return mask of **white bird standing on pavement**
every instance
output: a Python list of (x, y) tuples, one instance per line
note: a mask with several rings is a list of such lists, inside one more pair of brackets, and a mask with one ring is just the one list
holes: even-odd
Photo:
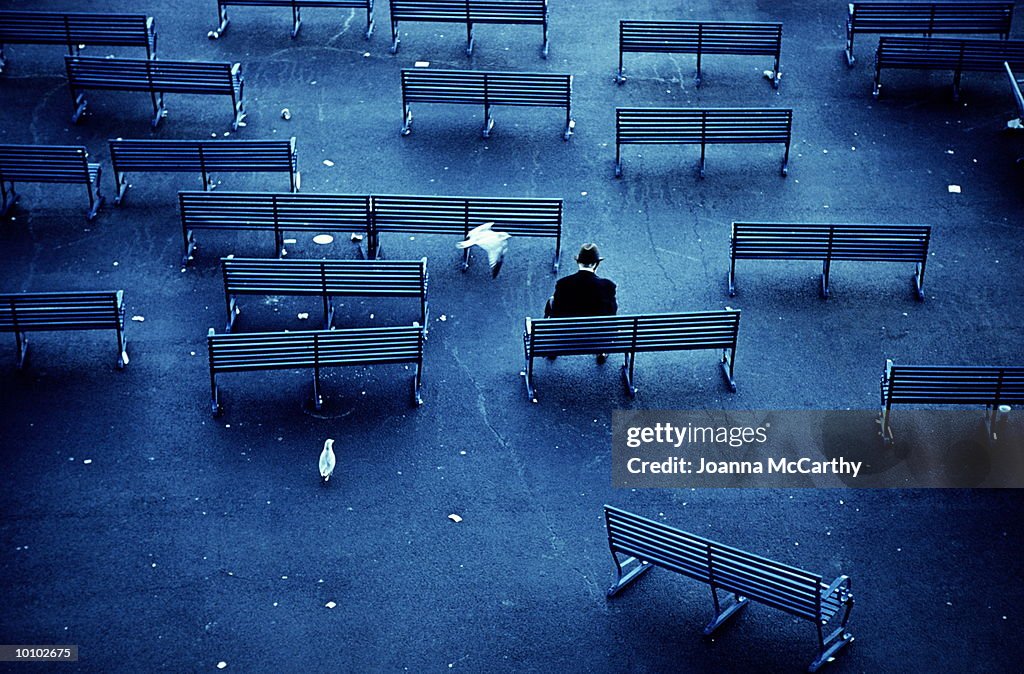
[(325, 443), (319, 458), (319, 470), (323, 483), (326, 484), (330, 478), (336, 465), (336, 457), (333, 448), (334, 439), (327, 439)]
[(467, 239), (456, 244), (459, 249), (466, 249), (475, 245), (486, 251), (492, 274), (492, 278), (496, 278), (501, 268), (509, 245), (508, 241), (512, 236), (506, 232), (492, 231), (493, 222), (487, 222), (469, 231)]

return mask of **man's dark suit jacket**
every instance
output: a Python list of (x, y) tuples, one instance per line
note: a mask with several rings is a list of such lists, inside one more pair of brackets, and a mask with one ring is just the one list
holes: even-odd
[(614, 282), (598, 277), (595, 273), (582, 270), (557, 281), (550, 313), (551, 317), (568, 317), (614, 315), (617, 311), (616, 286)]

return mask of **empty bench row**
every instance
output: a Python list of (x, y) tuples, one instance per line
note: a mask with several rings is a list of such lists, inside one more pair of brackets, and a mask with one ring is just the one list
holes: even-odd
[(998, 40), (931, 38), (882, 37), (877, 48), (873, 94), (877, 98), (881, 91), (881, 74), (883, 69), (924, 70), (947, 70), (953, 72), (953, 97), (958, 100), (962, 75), (966, 72), (1004, 73), (1006, 67), (1024, 69), (1024, 40)]
[[(299, 189), (300, 176), (297, 170), (295, 137), (287, 140), (110, 140), (109, 149), (117, 191), (115, 203), (121, 202), (129, 185), (128, 174), (139, 172), (180, 172), (201, 174), (203, 189), (212, 189), (214, 174), (225, 172), (275, 172), (288, 174), (290, 187), (293, 192)], [(14, 183), (50, 183), (81, 184), (87, 187), (89, 199), (88, 219), (94, 218), (103, 202), (100, 188), (102, 169), (98, 163), (89, 162), (87, 148), (74, 146), (0, 145), (0, 183), (3, 198), (0, 215), (7, 214), (18, 199)]]

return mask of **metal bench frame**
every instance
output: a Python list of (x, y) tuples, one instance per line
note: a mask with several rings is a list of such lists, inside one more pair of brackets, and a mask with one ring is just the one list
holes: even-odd
[(959, 100), (961, 79), (964, 72), (1004, 72), (1006, 62), (1018, 68), (1024, 67), (1024, 40), (996, 40), (932, 38), (881, 37), (877, 48), (873, 92), (873, 97), (878, 99), (881, 89), (881, 69), (950, 70), (954, 73), (952, 92), (954, 101)]
[(333, 297), (413, 297), (419, 299), (420, 311), (419, 324), (424, 326), (425, 335), (428, 326), (427, 279), (426, 259), (398, 261), (267, 259), (245, 258), (222, 258), (221, 262), (228, 318), (224, 332), (231, 332), (240, 309), (237, 300), (239, 295), (261, 295), (318, 296), (322, 298), (324, 330), (332, 327), (334, 315)]
[[(705, 177), (706, 146), (710, 144), (782, 143), (786, 147), (780, 170), (782, 177), (787, 176), (792, 130), (792, 109), (752, 108), (729, 108), (707, 109), (685, 108), (616, 108), (616, 138), (615, 177), (622, 177), (621, 146), (627, 144), (671, 144), (700, 145), (701, 151), (699, 170), (700, 179)], [(638, 122), (648, 124), (650, 128), (640, 133), (630, 127)]]
[(1006, 123), (1008, 128), (1022, 128), (1024, 125), (1024, 95), (1022, 95), (1021, 84), (1024, 80), (1017, 79), (1009, 63), (1004, 61), (1003, 66), (1008, 78), (1017, 109), (1017, 118)]
[[(289, 139), (259, 140), (206, 140), (114, 139), (109, 141), (110, 156), (117, 188), (116, 205), (121, 203), (129, 186), (127, 174), (131, 172), (200, 172), (203, 188), (211, 191), (215, 184), (212, 176), (213, 172), (288, 172), (291, 192), (299, 192), (300, 175), (297, 169), (296, 141), (293, 137)], [(149, 163), (142, 163), (140, 157), (144, 154)], [(252, 158), (258, 155), (258, 162)]]
[(695, 86), (702, 84), (702, 56), (707, 55), (762, 55), (775, 57), (773, 68), (766, 76), (773, 88), (778, 89), (781, 73), (779, 68), (782, 34), (782, 23), (750, 22), (649, 21), (619, 20), (619, 63), (615, 81), (621, 85), (627, 80), (623, 66), (623, 53), (695, 54), (696, 58)]
[(845, 55), (848, 67), (852, 67), (855, 61), (852, 51), (855, 33), (876, 34), (912, 34), (930, 37), (937, 34), (998, 34), (1005, 40), (1010, 35), (1014, 2), (853, 2), (848, 5)]
[(548, 0), (390, 0), (390, 11), (392, 42), (390, 52), (396, 55), (400, 42), (398, 25), (400, 21), (455, 23), (465, 23), (467, 31), (466, 56), (472, 55), (474, 44), (473, 24), (541, 25), (543, 30), (542, 57), (546, 59), (549, 53), (548, 32)]
[[(704, 629), (704, 636), (710, 636), (753, 600), (815, 624), (818, 640), (818, 654), (808, 667), (808, 671), (815, 672), (855, 639), (847, 628), (854, 601), (850, 578), (842, 574), (826, 586), (821, 575), (723, 544), (605, 504), (605, 524), (609, 546), (616, 569), (616, 580), (606, 593), (610, 599), (656, 565), (710, 586), (715, 616)], [(826, 628), (838, 616), (840, 623), (827, 635)], [(719, 596), (719, 590), (728, 593), (724, 602)]]
[[(313, 369), (313, 407), (319, 411), (323, 401), (320, 390), (319, 373), (322, 368), (347, 365), (400, 364), (415, 364), (412, 392), (412, 400), (415, 407), (423, 403), (421, 395), (424, 333), (422, 327), (415, 323), (411, 326), (392, 327), (354, 328), (338, 330), (218, 334), (210, 327), (208, 338), (212, 414), (217, 417), (222, 413), (217, 378), (218, 373), (281, 369)], [(373, 351), (359, 359), (347, 356), (345, 350), (352, 345)], [(231, 356), (232, 363), (225, 363), (224, 351), (232, 344), (241, 345), (241, 355), (236, 350)], [(413, 348), (411, 355), (393, 351), (394, 347)]]
[(117, 337), (118, 351), (117, 368), (122, 369), (127, 363), (127, 341), (125, 335), (125, 308), (123, 304), (123, 290), (112, 291), (85, 291), (0, 294), (0, 332), (13, 332), (16, 339), (18, 358), (17, 369), (23, 369), (28, 352), (29, 341), (26, 333), (43, 331), (115, 329)]
[(146, 59), (156, 58), (156, 34), (153, 18), (142, 15), (114, 13), (77, 13), (0, 10), (0, 74), (4, 70), (6, 59), (4, 48), (6, 44), (63, 45), (67, 47), (69, 55), (76, 56), (81, 53), (81, 46), (138, 46), (146, 48)]
[(826, 299), (830, 296), (830, 270), (832, 261), (910, 262), (915, 264), (915, 272), (912, 279), (916, 299), (924, 301), (923, 285), (931, 233), (930, 225), (897, 225), (865, 224), (733, 222), (730, 240), (730, 268), (727, 279), (729, 295), (735, 296), (735, 269), (737, 260), (816, 260), (822, 263), (820, 290), (821, 296)]
[(513, 72), (491, 72), (456, 70), (402, 69), (401, 78), (403, 113), (402, 137), (411, 134), (413, 117), (410, 103), (460, 104), (483, 105), (484, 122), (481, 132), (483, 138), (488, 139), (495, 123), (490, 112), (493, 106), (559, 107), (566, 110), (563, 140), (568, 141), (572, 134), (575, 124), (571, 116), (572, 75), (564, 74)]
[(366, 9), (367, 19), (365, 35), (366, 39), (370, 39), (373, 28), (373, 0), (217, 0), (219, 26), (208, 32), (209, 39), (217, 39), (225, 33), (230, 22), (227, 11), (228, 5), (239, 6), (290, 7), (292, 11), (292, 18), (293, 24), (290, 36), (296, 39), (301, 26), (301, 11), (302, 7), (311, 8), (337, 8)]
[[(524, 374), (528, 397), (534, 403), (538, 402), (537, 391), (533, 381), (533, 360), (537, 357), (621, 353), (625, 356), (621, 372), (624, 385), (630, 397), (635, 397), (638, 390), (634, 383), (635, 354), (663, 351), (721, 349), (720, 367), (727, 385), (733, 393), (737, 390), (734, 375), (734, 361), (741, 312), (727, 307), (724, 311), (557, 318), (526, 318), (523, 338), (525, 363)], [(544, 338), (553, 332), (559, 339), (556, 344), (544, 343)], [(543, 336), (538, 345), (538, 334)]]
[(153, 111), (151, 127), (155, 129), (167, 115), (164, 99), (164, 93), (230, 96), (233, 110), (232, 130), (237, 130), (246, 116), (244, 105), (244, 83), (240, 63), (187, 61), (175, 61), (144, 59), (112, 59), (89, 57), (65, 56), (68, 84), (75, 107), (71, 120), (76, 124), (89, 106), (84, 90), (146, 92), (150, 94)]
[(880, 382), (881, 408), (880, 417), (881, 435), (885, 443), (891, 445), (894, 441), (891, 425), (891, 409), (893, 404), (970, 405), (984, 405), (986, 409), (986, 419), (989, 438), (994, 440), (996, 436), (998, 408), (1002, 405), (1024, 405), (1024, 366), (954, 366), (932, 365), (901, 365), (888, 358)]
[[(85, 147), (69, 146), (9, 145), (0, 145), (0, 217), (6, 216), (20, 198), (14, 186), (16, 182), (73, 184), (86, 184), (89, 200), (89, 209), (86, 216), (87, 220), (94, 220), (105, 199), (99, 190), (103, 171), (100, 164), (88, 162), (88, 153)], [(31, 160), (29, 166), (24, 163), (25, 159)], [(55, 166), (59, 161), (60, 166), (58, 171)]]

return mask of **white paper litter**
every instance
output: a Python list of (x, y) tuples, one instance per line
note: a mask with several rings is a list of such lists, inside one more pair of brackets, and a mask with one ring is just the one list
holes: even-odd
[(358, 233), (353, 232), (350, 237), (352, 242), (358, 242), (356, 243), (363, 241), (365, 235)]
[(289, 238), (291, 239), (284, 239), (283, 242), (286, 245), (291, 245), (297, 243), (297, 239), (293, 238)]
[(92, 460), (90, 459), (86, 459), (82, 462), (87, 465), (92, 463)]
[(135, 315), (130, 320), (138, 322), (142, 322), (146, 319), (142, 316), (140, 315)]
[(446, 322), (447, 320), (447, 316), (443, 314), (441, 316), (440, 314), (439, 320), (442, 322)]
[(330, 601), (325, 604), (326, 609), (327, 608), (332, 609), (336, 607), (337, 605), (334, 601)]
[(281, 111), (281, 118), (287, 121), (291, 119), (291, 114), (289, 109), (284, 107)]
[(224, 661), (222, 661), (217, 663), (217, 668), (219, 669), (223, 669), (227, 667), (227, 663)]
[(333, 236), (328, 234), (320, 234), (313, 237), (313, 242), (320, 245), (326, 245), (331, 243), (335, 240)]
[(333, 161), (326, 159), (322, 162), (324, 166), (331, 167), (335, 165)]
[(951, 193), (955, 193), (957, 194), (961, 193), (961, 187), (958, 185), (952, 184), (948, 186), (948, 192)]
[(430, 63), (429, 61), (417, 61), (414, 63), (414, 67), (423, 68), (429, 67)]
[(456, 523), (459, 523), (463, 521), (463, 518), (457, 514), (448, 514), (448, 519)]
[(300, 320), (304, 320), (308, 319), (309, 315), (307, 312), (302, 312), (297, 315)]

